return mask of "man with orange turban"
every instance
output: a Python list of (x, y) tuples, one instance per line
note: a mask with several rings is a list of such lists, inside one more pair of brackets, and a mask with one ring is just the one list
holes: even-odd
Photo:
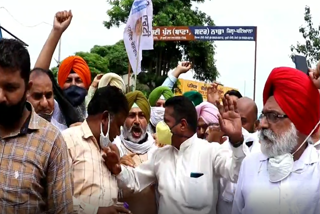
[(87, 91), (91, 83), (91, 73), (89, 68), (87, 64), (84, 59), (78, 56), (70, 56), (64, 60), (59, 67), (58, 76), (58, 83), (60, 87), (64, 92), (65, 95), (74, 107), (81, 105), (84, 101), (87, 94)]
[[(71, 105), (71, 106), (76, 107), (71, 111), (76, 111), (80, 118), (85, 119), (87, 115), (86, 110), (85, 102), (85, 98), (88, 92), (87, 91), (91, 83), (91, 73), (89, 68), (87, 64), (84, 59), (78, 56), (70, 56), (62, 61), (61, 65), (59, 67), (58, 75), (57, 80), (58, 78), (58, 83), (63, 92), (64, 96)], [(68, 115), (63, 115), (59, 107), (62, 104), (55, 102), (55, 109), (53, 114), (53, 118), (57, 120), (59, 123), (66, 124), (66, 120), (65, 120)], [(82, 122), (81, 120), (77, 122)]]
[(70, 56), (63, 60), (60, 66), (59, 65), (58, 78), (58, 83), (62, 89), (65, 89), (73, 85), (76, 85), (83, 88), (88, 89), (91, 83), (91, 73), (89, 68), (87, 64), (84, 59), (78, 56)]
[(261, 129), (259, 132), (259, 137), (261, 145), (261, 152), (252, 154), (245, 159), (242, 164), (233, 205), (232, 213), (237, 214), (244, 213), (251, 214), (284, 213), (288, 214), (299, 213), (308, 213), (313, 214), (320, 213), (320, 196), (319, 192), (320, 186), (320, 151), (316, 150), (310, 137), (318, 129), (320, 117), (320, 98), (319, 93), (309, 76), (302, 72), (293, 68), (284, 67), (280, 67), (272, 70), (266, 82), (263, 93), (263, 100), (264, 106), (260, 117)]

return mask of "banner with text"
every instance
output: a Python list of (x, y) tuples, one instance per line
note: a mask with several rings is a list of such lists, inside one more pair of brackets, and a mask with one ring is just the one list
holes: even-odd
[[(204, 100), (206, 101), (207, 99), (207, 87), (208, 87), (212, 84), (198, 81), (187, 80), (178, 78), (178, 87), (179, 88), (175, 89), (175, 95), (181, 95), (186, 92), (191, 91), (197, 91), (202, 94)], [(224, 86), (219, 86), (218, 89), (223, 91), (223, 95), (224, 94), (228, 91), (233, 89), (234, 90), (238, 90), (233, 88)]]
[(123, 34), (123, 38), (126, 50), (132, 70), (134, 74), (138, 75), (141, 71), (142, 50), (152, 50), (154, 41), (152, 37), (152, 32), (153, 6), (151, 0), (134, 0), (129, 17), (128, 18), (125, 29)]
[(201, 41), (256, 41), (256, 35), (257, 27), (253, 26), (162, 26), (160, 27), (153, 27), (153, 35), (154, 41), (192, 41), (196, 40)]

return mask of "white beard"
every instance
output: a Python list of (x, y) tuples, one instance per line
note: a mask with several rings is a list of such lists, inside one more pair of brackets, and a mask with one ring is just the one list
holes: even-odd
[(124, 125), (123, 128), (122, 134), (123, 134), (124, 139), (128, 140), (133, 143), (138, 143), (146, 137), (146, 133), (147, 135), (146, 128), (145, 130), (141, 128), (142, 133), (140, 137), (141, 138), (135, 138), (133, 137), (131, 131), (132, 133), (132, 128), (133, 127), (129, 128)]
[(264, 129), (260, 131), (259, 132), (259, 138), (261, 145), (261, 150), (263, 154), (270, 158), (271, 157), (275, 157), (281, 155), (287, 154), (288, 153), (292, 153), (298, 144), (298, 141), (297, 130), (293, 123), (291, 123), (291, 129), (286, 132), (280, 135), (277, 135), (269, 129)]

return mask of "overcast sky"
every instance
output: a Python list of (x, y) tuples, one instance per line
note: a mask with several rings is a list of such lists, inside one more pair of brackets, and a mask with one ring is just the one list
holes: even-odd
[[(256, 101), (260, 111), (262, 107), (262, 92), (265, 81), (272, 68), (280, 66), (294, 66), (290, 58), (290, 45), (304, 40), (298, 30), (300, 25), (304, 23), (303, 15), (305, 5), (310, 5), (314, 23), (318, 26), (320, 22), (320, 2), (315, 0), (272, 0), (266, 1), (244, 0), (240, 1), (236, 0), (222, 1), (211, 0), (197, 6), (212, 17), (217, 26), (258, 26), (257, 73)], [(95, 45), (111, 45), (117, 42), (122, 36), (124, 26), (108, 30), (104, 27), (102, 22), (108, 19), (106, 12), (110, 7), (106, 0), (77, 1), (73, 0), (0, 0), (0, 7), (5, 7), (9, 12), (0, 8), (0, 24), (9, 30), (29, 45), (31, 60), (33, 65), (52, 27), (53, 17), (57, 11), (71, 9), (74, 15), (72, 23), (62, 38), (61, 59), (68, 57), (78, 51), (88, 51)], [(252, 98), (253, 94), (254, 43), (255, 42), (225, 42), (221, 41), (215, 43), (217, 47), (215, 58), (217, 67), (221, 75), (219, 79), (224, 85), (239, 89), (242, 94)], [(193, 74), (185, 74), (184, 78), (191, 78)], [(53, 58), (58, 58), (58, 52), (56, 51)], [(2, 33), (4, 37), (9, 37), (6, 33)], [(51, 65), (56, 66), (54, 59)], [(42, 22), (49, 23), (37, 25)]]

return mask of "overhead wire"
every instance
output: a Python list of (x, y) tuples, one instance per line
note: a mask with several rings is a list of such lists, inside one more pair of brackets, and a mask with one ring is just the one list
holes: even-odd
[(1, 5), (0, 10), (2, 9), (7, 12), (7, 14), (19, 24), (24, 27), (29, 28), (33, 28), (38, 26), (44, 24), (51, 26), (53, 26), (53, 25), (47, 22), (43, 21), (37, 24), (33, 25), (25, 25), (15, 18), (9, 11), (9, 10), (2, 6)]
[[(7, 12), (8, 15), (19, 24), (24, 27), (29, 28), (33, 28), (39, 26), (43, 24), (51, 26), (52, 26), (54, 25), (47, 22), (43, 21), (37, 24), (33, 25), (26, 25), (22, 23), (13, 16), (6, 7), (2, 6), (0, 7), (0, 11), (1, 9)], [(57, 62), (58, 62), (56, 59), (54, 60)], [(59, 68), (59, 63), (58, 64), (57, 68), (58, 66)]]

